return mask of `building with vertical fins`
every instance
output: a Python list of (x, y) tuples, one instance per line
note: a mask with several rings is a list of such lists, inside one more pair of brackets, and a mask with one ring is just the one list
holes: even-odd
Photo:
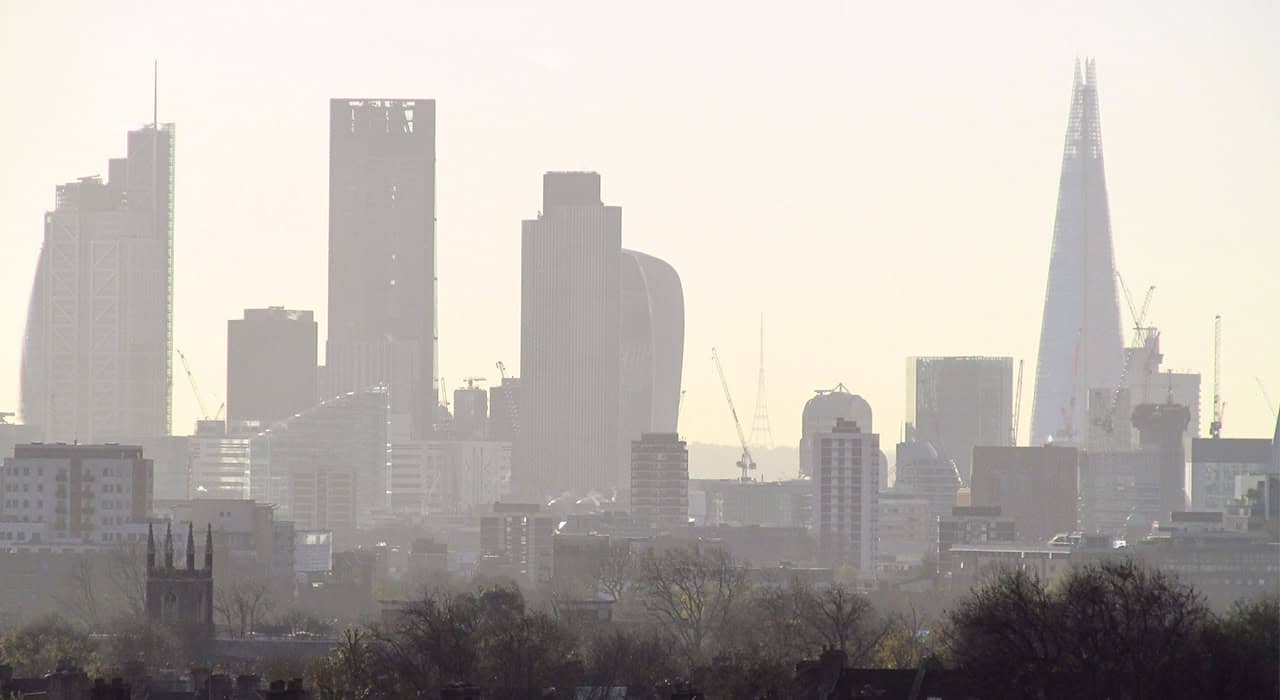
[(569, 494), (579, 497), (593, 492), (605, 494), (630, 482), (619, 462), (619, 271), (621, 256), (621, 208), (602, 204), (600, 175), (593, 172), (549, 172), (543, 176), (543, 207), (537, 219), (522, 222), (520, 427), (513, 467), (513, 487), (520, 496), (537, 501)]
[(214, 633), (213, 610), (213, 549), (211, 524), (207, 526), (205, 540), (204, 569), (197, 569), (195, 563), (194, 524), (189, 524), (184, 568), (175, 568), (172, 523), (166, 526), (162, 563), (157, 564), (154, 532), (149, 525), (146, 558), (146, 612), (149, 623), (179, 628), (187, 633), (199, 633), (210, 639)]
[(679, 276), (671, 265), (657, 258), (636, 251), (622, 250), (620, 264), (620, 322), (619, 351), (620, 385), (619, 448), (624, 451), (623, 460), (630, 467), (632, 455), (632, 443), (647, 433), (673, 434), (677, 432), (683, 358), (684, 322), (683, 292)]
[(423, 99), (334, 99), (330, 101), (328, 329), (324, 383), (332, 396), (383, 385), (389, 388), (392, 404), (392, 434), (394, 440), (423, 439), (432, 432), (437, 404), (436, 376), (435, 101)]
[(32, 288), (24, 340), (21, 373), (21, 412), (25, 422), (42, 428), (46, 442), (134, 442), (169, 434), (171, 422), (172, 284), (174, 133), (173, 124), (152, 124), (128, 133), (126, 157), (109, 159), (106, 182), (94, 175), (57, 187), (55, 208), (45, 214), (43, 241)]
[(1088, 390), (1097, 387), (1114, 387), (1121, 381), (1123, 353), (1101, 135), (1098, 92), (1094, 60), (1087, 59), (1083, 76), (1077, 63), (1064, 150), (1037, 365), (1031, 436), (1033, 446), (1051, 440), (1073, 442), (1086, 431)]

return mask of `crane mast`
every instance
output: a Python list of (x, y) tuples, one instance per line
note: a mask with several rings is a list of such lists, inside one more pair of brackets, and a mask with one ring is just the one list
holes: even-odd
[(1225, 405), (1221, 399), (1220, 388), (1221, 325), (1221, 315), (1216, 315), (1214, 319), (1214, 342), (1213, 397), (1213, 419), (1210, 425), (1210, 434), (1212, 438), (1220, 438), (1223, 424), (1223, 416)]
[(737, 464), (742, 473), (741, 480), (744, 484), (750, 481), (749, 472), (758, 468), (750, 453), (748, 444), (732, 399), (730, 391), (717, 350), (712, 347), (712, 357), (718, 373), (729, 409), (731, 413), (743, 453)]

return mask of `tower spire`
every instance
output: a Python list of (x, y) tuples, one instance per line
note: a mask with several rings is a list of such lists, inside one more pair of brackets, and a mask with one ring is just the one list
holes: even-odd
[(189, 523), (186, 554), (186, 569), (189, 571), (195, 571), (195, 557), (194, 532), (194, 522)]
[(158, 128), (158, 60), (153, 61), (153, 120), (152, 124), (153, 128)]
[(149, 521), (148, 526), (148, 535), (146, 555), (146, 561), (147, 571), (150, 572), (155, 569), (156, 547), (153, 526)]
[(172, 521), (167, 524), (164, 545), (164, 565), (166, 570), (172, 570), (174, 565), (173, 559), (174, 555), (172, 532)]
[(205, 547), (205, 572), (212, 572), (213, 566), (213, 544), (211, 523), (207, 524)]

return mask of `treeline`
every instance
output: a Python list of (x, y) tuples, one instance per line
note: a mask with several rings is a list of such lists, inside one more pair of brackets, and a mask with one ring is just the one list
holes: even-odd
[[(1280, 696), (1280, 604), (1275, 596), (1242, 604), (1222, 615), (1214, 614), (1197, 593), (1164, 574), (1125, 560), (1078, 567), (1049, 584), (1017, 571), (997, 572), (936, 620), (876, 611), (866, 597), (844, 584), (815, 587), (798, 578), (778, 587), (754, 584), (747, 567), (719, 549), (675, 548), (618, 560), (605, 574), (615, 613), (613, 621), (594, 619), (579, 597), (556, 594), (529, 599), (514, 585), (495, 582), (436, 587), (416, 596), (382, 624), (348, 629), (335, 653), (302, 669), (226, 668), (277, 677), (303, 672), (319, 699), (438, 698), (445, 686), (462, 684), (482, 689), (486, 697), (571, 696), (577, 688), (605, 698), (605, 689), (627, 687), (629, 697), (670, 697), (674, 688), (695, 688), (714, 698), (790, 698), (798, 662), (838, 649), (850, 667), (949, 670), (965, 695), (976, 698), (1179, 698)], [(36, 675), (66, 657), (102, 675), (127, 675), (199, 662), (201, 651), (179, 632), (137, 625), (97, 641), (70, 625), (47, 621), (14, 630), (0, 639), (0, 662), (15, 665), (20, 674)]]

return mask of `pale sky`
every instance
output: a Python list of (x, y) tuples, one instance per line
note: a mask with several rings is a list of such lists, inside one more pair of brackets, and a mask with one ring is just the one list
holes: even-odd
[[(886, 446), (896, 441), (904, 414), (906, 356), (987, 353), (1025, 359), (1021, 437), (1029, 432), (1034, 369), (1074, 58), (1096, 55), (1116, 263), (1135, 295), (1157, 285), (1149, 320), (1162, 329), (1166, 366), (1204, 372), (1202, 417), (1211, 415), (1212, 317), (1223, 314), (1227, 436), (1265, 436), (1274, 424), (1255, 377), (1280, 401), (1280, 5), (1274, 2), (599, 3), (0, 2), (0, 154), (0, 410), (16, 409), (22, 332), (45, 211), (52, 208), (56, 184), (106, 171), (107, 159), (124, 155), (126, 132), (151, 120), (152, 59), (160, 60), (160, 120), (176, 122), (175, 345), (187, 354), (215, 407), (225, 391), (226, 322), (248, 307), (275, 305), (315, 310), (325, 338), (328, 98), (339, 96), (436, 98), (440, 369), (451, 391), (469, 374), (497, 379), (495, 360), (518, 369), (520, 220), (536, 215), (544, 170), (599, 170), (606, 203), (623, 207), (623, 245), (669, 260), (682, 277), (686, 298), (685, 398), (680, 429), (689, 440), (732, 444), (736, 439), (709, 353), (717, 345), (748, 431), (755, 393), (758, 317), (767, 317), (768, 406), (778, 444), (797, 443), (801, 408), (813, 390), (842, 382), (869, 400)], [(175, 360), (174, 432), (189, 433), (198, 409)]]

